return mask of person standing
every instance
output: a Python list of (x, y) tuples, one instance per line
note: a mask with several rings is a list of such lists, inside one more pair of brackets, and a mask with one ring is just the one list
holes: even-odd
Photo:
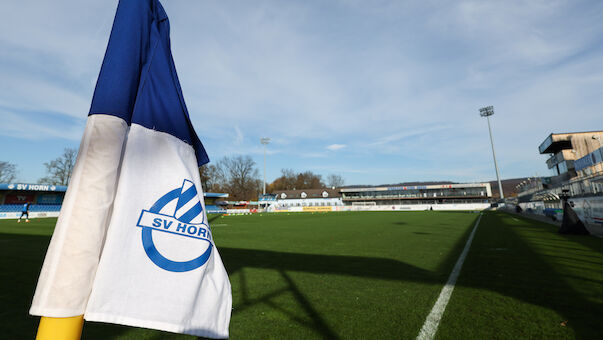
[(24, 222), (28, 223), (29, 221), (29, 210), (30, 204), (31, 203), (27, 202), (23, 205), (22, 212), (22, 213), (18, 220), (18, 223), (20, 223), (23, 216), (26, 216), (26, 221)]

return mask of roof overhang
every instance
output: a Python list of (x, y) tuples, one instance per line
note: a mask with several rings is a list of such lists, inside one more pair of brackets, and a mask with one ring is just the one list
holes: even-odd
[(571, 149), (572, 147), (571, 138), (571, 134), (550, 134), (541, 144), (539, 147), (540, 154), (545, 154), (556, 153), (562, 150), (567, 149)]

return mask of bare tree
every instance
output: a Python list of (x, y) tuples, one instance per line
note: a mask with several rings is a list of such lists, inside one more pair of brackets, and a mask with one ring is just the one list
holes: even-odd
[(277, 190), (291, 190), (295, 188), (295, 184), (297, 175), (295, 173), (292, 169), (281, 169), (281, 176), (276, 179), (268, 186), (267, 191), (270, 192)]
[(216, 165), (211, 164), (207, 164), (199, 168), (201, 183), (203, 188), (205, 192), (217, 192), (224, 191), (225, 177), (224, 172), (221, 168)]
[(44, 164), (47, 170), (47, 176), (42, 178), (37, 181), (41, 184), (62, 185), (67, 185), (70, 179), (76, 159), (77, 155), (77, 150), (73, 148), (65, 148), (63, 154), (59, 157), (49, 162)]
[(325, 186), (322, 180), (321, 175), (308, 171), (298, 174), (296, 179), (295, 186), (296, 189), (311, 189), (324, 188)]
[(17, 170), (16, 165), (8, 162), (2, 161), (0, 161), (0, 182), (3, 183), (10, 183), (16, 180), (17, 174)]
[(223, 175), (224, 177), (224, 189), (234, 198), (242, 200), (248, 200), (252, 198), (257, 194), (260, 181), (259, 176), (259, 172), (255, 163), (250, 156), (235, 156), (231, 157), (224, 157), (216, 166)]
[(309, 171), (297, 173), (290, 169), (282, 169), (281, 171), (282, 175), (270, 184), (269, 191), (282, 190), (305, 189), (309, 189), (322, 188), (325, 186), (321, 179), (321, 175)]
[(341, 187), (343, 186), (345, 182), (342, 176), (337, 174), (331, 174), (327, 176), (327, 180), (328, 186), (333, 188)]

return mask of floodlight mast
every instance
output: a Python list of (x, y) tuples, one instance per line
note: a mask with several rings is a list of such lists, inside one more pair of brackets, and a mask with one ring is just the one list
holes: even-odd
[(265, 145), (264, 146), (264, 169), (263, 188), (263, 193), (265, 196), (266, 192), (266, 145), (270, 143), (271, 139), (266, 137), (264, 137), (260, 139), (261, 144)]
[(480, 115), (481, 117), (485, 117), (487, 118), (489, 133), (491, 144), (494, 162), (496, 173), (499, 189), (500, 197), (500, 199), (504, 199), (504, 195), (500, 178), (499, 173), (499, 171), (495, 154), (495, 152), (489, 117), (493, 115), (494, 114), (494, 110), (493, 106), (488, 106), (479, 109)]

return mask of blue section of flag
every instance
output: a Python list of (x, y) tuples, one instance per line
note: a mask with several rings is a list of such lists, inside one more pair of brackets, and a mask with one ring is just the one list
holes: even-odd
[(183, 222), (188, 223), (192, 221), (192, 220), (203, 212), (202, 206), (200, 202), (197, 202), (194, 206), (181, 216), (177, 219)]
[(90, 114), (108, 114), (124, 119), (128, 124), (133, 123), (172, 135), (194, 147), (199, 166), (209, 162), (207, 154), (192, 125), (184, 100), (170, 49), (169, 26), (167, 15), (158, 0), (120, 0), (102, 67), (100, 72), (91, 106)]
[[(175, 210), (177, 213), (177, 211), (191, 200), (197, 197), (197, 192), (196, 188), (192, 182), (187, 180), (184, 180), (182, 187), (182, 191), (178, 200), (177, 205)], [(184, 190), (187, 185), (189, 187), (185, 190)]]
[[(191, 222), (195, 218), (203, 212), (203, 208), (199, 199), (197, 190), (194, 184), (189, 180), (184, 180), (181, 188), (181, 192), (175, 209), (174, 216), (180, 221), (187, 223)], [(196, 200), (196, 204), (195, 204), (186, 211), (184, 211), (186, 204), (193, 200)]]
[(140, 77), (143, 66), (149, 59), (150, 33), (152, 23), (154, 19), (153, 11), (149, 10), (149, 6), (154, 1), (136, 1), (119, 1), (111, 33), (91, 104), (90, 114), (106, 114), (116, 116), (123, 119), (130, 125), (133, 110), (136, 99), (140, 81)]

